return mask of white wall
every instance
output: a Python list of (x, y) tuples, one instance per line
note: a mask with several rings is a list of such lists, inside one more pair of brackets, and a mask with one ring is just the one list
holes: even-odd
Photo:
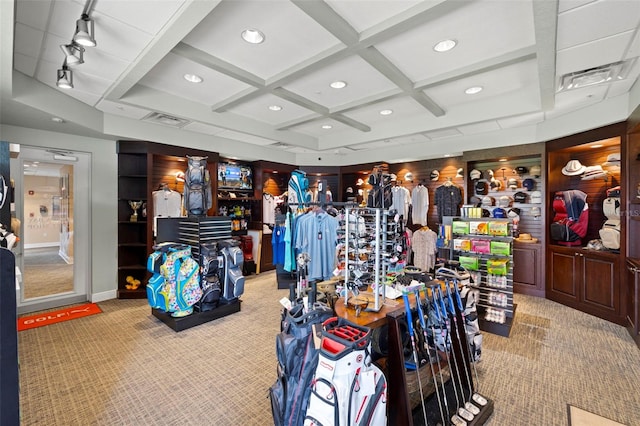
[(12, 126), (2, 125), (0, 129), (1, 139), (12, 143), (43, 148), (50, 148), (91, 153), (91, 266), (91, 280), (90, 291), (93, 296), (98, 295), (98, 300), (116, 296), (117, 282), (117, 157), (115, 140), (98, 139)]

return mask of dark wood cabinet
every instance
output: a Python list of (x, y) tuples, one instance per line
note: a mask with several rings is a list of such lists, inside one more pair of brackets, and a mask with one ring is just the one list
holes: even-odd
[(640, 348), (640, 259), (627, 259), (627, 281), (628, 285), (627, 296), (627, 315), (626, 321), (627, 330)]
[(544, 297), (545, 293), (543, 274), (543, 260), (542, 245), (539, 243), (521, 243), (514, 239), (513, 256), (513, 261), (514, 265), (513, 272), (513, 277), (514, 293), (519, 293), (539, 297)]
[[(146, 269), (146, 261), (154, 244), (153, 208), (152, 193), (159, 188), (161, 184), (166, 184), (171, 190), (183, 193), (183, 183), (178, 176), (179, 172), (184, 172), (187, 166), (186, 155), (207, 156), (210, 173), (214, 177), (218, 154), (187, 148), (144, 141), (117, 141), (118, 165), (118, 274), (117, 297), (122, 299), (129, 298), (146, 298), (145, 284), (150, 276)], [(142, 201), (145, 205), (138, 210), (137, 220), (133, 221), (131, 217), (133, 213), (128, 201)], [(141, 281), (139, 287), (135, 290), (127, 289), (128, 277)], [(208, 215), (212, 215), (216, 208), (216, 199)]]
[(618, 255), (614, 253), (588, 251), (580, 248), (574, 248), (551, 246), (547, 275), (547, 283), (546, 294), (547, 298), (622, 325), (621, 313), (623, 304), (621, 287), (620, 260)]

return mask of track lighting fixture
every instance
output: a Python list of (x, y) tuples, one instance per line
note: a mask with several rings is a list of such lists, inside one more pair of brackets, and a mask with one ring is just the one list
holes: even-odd
[(73, 37), (73, 41), (80, 45), (88, 47), (95, 47), (96, 43), (94, 35), (94, 22), (87, 14), (83, 13), (80, 19), (76, 21), (76, 31)]
[(62, 68), (57, 70), (57, 81), (56, 83), (57, 87), (64, 89), (69, 89), (73, 88), (73, 73), (71, 69), (69, 69), (65, 60), (62, 66)]
[(84, 63), (83, 56), (84, 50), (85, 52), (85, 48), (73, 42), (69, 44), (60, 45), (61, 49), (65, 55), (65, 60), (68, 65), (75, 65)]

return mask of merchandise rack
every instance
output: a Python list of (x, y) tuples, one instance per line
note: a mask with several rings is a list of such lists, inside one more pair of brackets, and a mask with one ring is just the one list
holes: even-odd
[[(478, 273), (481, 279), (472, 286), (480, 291), (479, 301), (477, 302), (479, 323), (481, 330), (506, 337), (509, 337), (517, 307), (513, 299), (513, 272), (514, 264), (513, 251), (512, 222), (508, 219), (453, 217), (451, 222), (452, 228), (452, 241), (449, 242), (450, 256), (451, 260), (459, 260), (460, 256), (472, 256), (479, 259), (478, 271), (470, 270), (471, 275)], [(509, 254), (482, 253), (477, 251), (456, 249), (453, 245), (456, 238), (492, 241), (497, 241), (507, 243), (509, 248)], [(470, 222), (502, 223), (507, 225), (507, 235), (495, 235), (475, 233), (453, 233), (453, 223), (458, 221)], [(504, 276), (504, 286), (489, 285), (490, 277), (486, 263), (495, 259), (507, 260), (507, 272)], [(490, 319), (492, 312), (504, 321)], [(500, 302), (492, 301), (494, 294), (501, 300)]]
[[(379, 312), (385, 299), (385, 288), (383, 280), (386, 275), (389, 259), (393, 253), (392, 247), (397, 243), (398, 231), (398, 223), (390, 220), (391, 216), (389, 211), (381, 208), (366, 208), (346, 206), (344, 215), (345, 219), (344, 233), (345, 237), (344, 264), (344, 284), (346, 289), (354, 279), (351, 266), (360, 268), (360, 272), (372, 274), (373, 278), (369, 284), (373, 292), (374, 307), (368, 306), (365, 310)], [(361, 224), (368, 235), (374, 234), (372, 250), (365, 250), (359, 246), (359, 239), (363, 237), (358, 233)], [(367, 261), (359, 259), (362, 253), (367, 257)], [(354, 255), (354, 261), (349, 260), (350, 254)], [(355, 243), (352, 247), (351, 241), (355, 238)], [(361, 267), (364, 266), (366, 270)]]

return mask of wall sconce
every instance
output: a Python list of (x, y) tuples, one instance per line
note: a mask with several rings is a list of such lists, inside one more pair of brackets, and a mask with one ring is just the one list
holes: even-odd
[(76, 21), (76, 31), (73, 37), (73, 41), (78, 44), (84, 46), (91, 47), (95, 47), (96, 43), (94, 35), (94, 22), (87, 14), (83, 13), (81, 16), (81, 18)]
[(85, 49), (81, 46), (73, 42), (70, 44), (60, 45), (61, 49), (65, 55), (65, 62), (69, 65), (80, 64), (84, 63), (83, 56)]
[(69, 89), (73, 88), (73, 74), (72, 70), (68, 68), (66, 61), (63, 64), (62, 68), (57, 70), (57, 79), (56, 83), (57, 87), (64, 89)]

